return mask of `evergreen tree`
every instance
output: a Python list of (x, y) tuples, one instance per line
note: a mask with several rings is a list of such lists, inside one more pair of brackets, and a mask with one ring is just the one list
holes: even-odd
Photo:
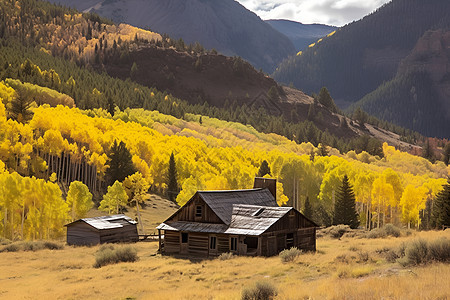
[(32, 119), (34, 114), (30, 109), (33, 102), (32, 98), (30, 97), (26, 97), (22, 92), (18, 92), (16, 97), (11, 101), (11, 105), (9, 111), (9, 117), (14, 120), (21, 123), (26, 123)]
[(260, 167), (258, 172), (257, 177), (263, 177), (268, 174), (269, 175), (271, 175), (271, 171), (267, 161), (265, 160), (263, 160)]
[(167, 192), (169, 200), (175, 202), (179, 192), (179, 189), (177, 179), (177, 173), (175, 161), (173, 151), (170, 157), (168, 172), (168, 188)]
[(110, 98), (108, 98), (107, 102), (108, 108), (107, 106), (108, 112), (112, 115), (110, 116), (114, 117), (115, 110), (115, 106), (114, 101)]
[(328, 89), (326, 87), (322, 87), (322, 88), (319, 93), (318, 98), (318, 102), (320, 103), (329, 109), (333, 112), (337, 112), (337, 108), (334, 102), (334, 101), (329, 93)]
[(450, 141), (449, 144), (448, 142), (444, 148), (443, 158), (443, 162), (448, 166), (450, 162)]
[(311, 103), (309, 106), (307, 118), (310, 121), (314, 121), (315, 117), (316, 113), (315, 115), (315, 107), (314, 103)]
[(447, 183), (444, 185), (443, 189), (436, 197), (434, 201), (434, 205), (432, 211), (432, 225), (438, 229), (442, 228), (443, 225), (450, 226), (450, 178)]
[(427, 137), (426, 142), (423, 148), (422, 156), (427, 159), (431, 162), (434, 163), (434, 158), (433, 151), (429, 142), (429, 140)]
[(327, 146), (321, 143), (319, 143), (318, 148), (318, 155), (321, 156), (328, 156), (328, 153)]
[(364, 123), (366, 123), (368, 118), (368, 114), (359, 107), (353, 112), (353, 119), (357, 121), (360, 126), (364, 125)]
[(276, 86), (272, 86), (269, 90), (267, 96), (268, 94), (269, 99), (273, 101), (273, 102), (277, 102), (279, 98), (279, 94), (278, 90)]
[(343, 181), (341, 186), (336, 196), (336, 200), (335, 204), (334, 213), (333, 224), (336, 225), (341, 224), (348, 225), (353, 229), (359, 227), (359, 222), (357, 213), (355, 207), (355, 196), (352, 187), (349, 182), (347, 175), (344, 175)]
[(311, 220), (313, 219), (313, 212), (309, 199), (308, 195), (305, 200), (304, 206), (303, 213), (304, 216)]
[(134, 174), (136, 170), (132, 162), (132, 156), (129, 151), (126, 147), (125, 143), (122, 141), (118, 144), (116, 140), (115, 140), (110, 150), (108, 163), (109, 167), (106, 172), (106, 178), (110, 186), (116, 181), (122, 182), (127, 176)]
[(133, 62), (130, 72), (130, 77), (135, 78), (138, 72), (138, 67), (136, 63), (137, 62)]

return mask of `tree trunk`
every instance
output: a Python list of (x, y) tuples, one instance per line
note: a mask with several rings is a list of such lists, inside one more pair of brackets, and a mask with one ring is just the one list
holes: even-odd
[(377, 228), (380, 228), (380, 205), (378, 205), (377, 212)]
[(146, 234), (144, 233), (143, 222), (142, 224), (139, 208), (139, 204), (137, 199), (135, 199), (137, 212), (139, 224), (140, 224), (141, 232), (142, 234)]

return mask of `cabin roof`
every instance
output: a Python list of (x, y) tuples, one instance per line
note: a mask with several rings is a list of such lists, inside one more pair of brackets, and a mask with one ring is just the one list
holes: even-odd
[(233, 205), (241, 204), (244, 205), (253, 205), (271, 207), (278, 207), (277, 203), (274, 197), (267, 188), (256, 188), (258, 189), (238, 190), (214, 191), (198, 191), (197, 193), (214, 212), (226, 225), (231, 225), (233, 210)]
[(103, 216), (99, 217), (87, 218), (80, 219), (73, 222), (65, 225), (67, 227), (80, 222), (84, 222), (96, 229), (101, 230), (117, 228), (121, 228), (125, 226), (138, 224), (137, 222), (131, 218), (122, 214), (117, 215)]
[(267, 230), (293, 208), (289, 207), (278, 207), (238, 204), (233, 204), (231, 210), (232, 211), (230, 225), (193, 222), (179, 221), (162, 223), (156, 229), (165, 230), (195, 232), (232, 234), (241, 235), (250, 235), (257, 236), (263, 233)]

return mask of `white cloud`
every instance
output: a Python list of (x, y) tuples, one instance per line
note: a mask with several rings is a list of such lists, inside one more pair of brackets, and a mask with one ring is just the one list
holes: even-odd
[(264, 20), (271, 19), (287, 19), (307, 24), (318, 23), (341, 26), (363, 17), (390, 0), (236, 0), (248, 9), (254, 12)]

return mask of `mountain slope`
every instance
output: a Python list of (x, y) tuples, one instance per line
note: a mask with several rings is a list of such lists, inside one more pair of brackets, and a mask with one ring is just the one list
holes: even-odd
[(338, 28), (334, 26), (325, 25), (321, 24), (301, 24), (303, 23), (287, 20), (266, 20), (265, 22), (269, 24), (278, 31), (286, 36), (291, 40), (295, 47), (297, 51), (303, 50), (311, 44), (315, 42), (320, 38), (326, 36)]
[(450, 138), (449, 122), (450, 118), (450, 104), (448, 100), (450, 96), (450, 54), (448, 50), (450, 46), (450, 31), (438, 30), (426, 32), (418, 42), (413, 50), (400, 64), (396, 77), (392, 80), (384, 84), (358, 102), (353, 106), (360, 106), (366, 111), (378, 117), (421, 132), (428, 135), (434, 135)]
[[(416, 0), (395, 0), (380, 8), (375, 12), (359, 21), (347, 25), (340, 29), (332, 36), (328, 37), (307, 50), (301, 55), (285, 60), (274, 73), (274, 78), (279, 81), (292, 84), (308, 93), (316, 91), (325, 85), (334, 97), (338, 105), (344, 107), (359, 100), (385, 82), (390, 80), (396, 75), (400, 62), (411, 52), (418, 40), (427, 30), (450, 27), (450, 2), (443, 0), (432, 0), (428, 1)], [(438, 133), (418, 128), (423, 132), (429, 132), (434, 135)], [(434, 116), (422, 116), (430, 119)], [(402, 114), (402, 110), (394, 113)]]
[(289, 55), (295, 53), (295, 49), (290, 40), (267, 24), (254, 14), (234, 0), (211, 1), (193, 0), (124, 0), (100, 1), (84, 0), (80, 1), (68, 0), (53, 0), (53, 2), (71, 6), (80, 10), (95, 12), (116, 22), (122, 22), (143, 28), (149, 28), (153, 31), (169, 34), (173, 38), (181, 38), (188, 43), (200, 42), (204, 46), (210, 49), (214, 48), (228, 56), (240, 56), (249, 62), (257, 68), (261, 68), (268, 72), (272, 72), (277, 64)]

